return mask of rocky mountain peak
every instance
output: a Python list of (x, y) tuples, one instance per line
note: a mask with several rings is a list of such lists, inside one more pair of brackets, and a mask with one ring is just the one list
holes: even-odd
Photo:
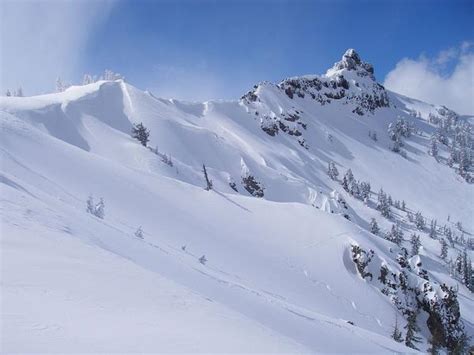
[(352, 71), (356, 71), (360, 77), (368, 76), (375, 81), (374, 73), (374, 69), (372, 65), (368, 63), (362, 61), (358, 53), (353, 49), (348, 49), (343, 55), (341, 60), (335, 63), (333, 67), (328, 71), (327, 75), (331, 75), (332, 73), (341, 71), (342, 70)]

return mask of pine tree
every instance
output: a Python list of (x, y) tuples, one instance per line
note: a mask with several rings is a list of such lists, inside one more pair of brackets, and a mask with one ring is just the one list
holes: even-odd
[(61, 93), (59, 92), (64, 92), (66, 87), (65, 86), (63, 82), (59, 76), (56, 80), (55, 87), (56, 85), (56, 92)]
[(447, 260), (446, 259), (448, 255), (448, 245), (443, 237), (440, 241), (441, 245), (441, 249), (440, 256), (443, 260)]
[(388, 201), (386, 193), (381, 188), (378, 195), (377, 208), (381, 213), (384, 218), (390, 218), (391, 216), (391, 212), (390, 205)]
[(137, 124), (134, 124), (132, 128), (132, 137), (138, 140), (142, 145), (146, 147), (149, 140), (149, 136), (150, 134), (149, 130), (141, 123)]
[(348, 192), (349, 190), (349, 183), (348, 183), (346, 175), (343, 176), (342, 185), (343, 189)]
[(372, 218), (370, 222), (370, 232), (375, 235), (378, 235), (380, 231), (379, 227), (375, 218)]
[(417, 255), (419, 254), (419, 250), (421, 245), (420, 238), (420, 236), (414, 233), (411, 237), (410, 244), (411, 242), (411, 254), (412, 256)]
[(471, 259), (468, 256), (466, 249), (464, 249), (462, 256), (462, 281), (465, 286), (472, 291), (474, 289), (474, 285), (472, 283), (472, 279), (473, 277), (472, 272), (473, 272)]
[(420, 329), (417, 324), (417, 315), (415, 311), (411, 311), (408, 316), (407, 319), (407, 323), (404, 329), (406, 329), (405, 344), (407, 346), (414, 349), (418, 350), (414, 343), (419, 343), (422, 339), (415, 334), (420, 331)]
[(438, 151), (437, 140), (435, 136), (432, 136), (430, 142), (429, 154), (435, 158), (439, 157), (438, 156)]
[(431, 220), (429, 233), (429, 237), (433, 239), (437, 239), (437, 230), (436, 232), (437, 226), (437, 221), (435, 220)]
[(424, 217), (422, 215), (420, 211), (417, 211), (415, 215), (415, 224), (417, 228), (417, 229), (421, 230), (421, 231), (425, 229), (426, 224), (425, 223)]
[(403, 342), (403, 337), (402, 333), (399, 328), (398, 323), (398, 317), (396, 317), (395, 325), (394, 326), (391, 336), (394, 340), (400, 343)]
[(206, 185), (205, 190), (209, 191), (210, 190), (214, 187), (213, 186), (212, 180), (209, 179), (207, 172), (206, 166), (203, 163), (203, 172), (206, 183)]
[(199, 259), (199, 262), (204, 265), (205, 265), (205, 264), (207, 261), (206, 257), (204, 256), (206, 255), (202, 255)]
[(93, 79), (92, 75), (88, 74), (84, 74), (83, 79), (82, 85), (87, 85), (95, 82), (94, 77)]
[(350, 192), (350, 190), (352, 183), (354, 179), (353, 173), (352, 173), (351, 169), (348, 169), (344, 175), (343, 178), (342, 185), (345, 191)]
[(22, 97), (24, 96), (23, 92), (22, 87), (19, 87), (16, 92), (16, 95), (14, 95), (18, 97)]
[(334, 162), (330, 161), (328, 164), (328, 173), (329, 177), (333, 180), (337, 180), (339, 173)]
[(95, 216), (95, 207), (93, 197), (91, 194), (88, 199), (86, 205), (87, 203), (86, 211), (91, 214), (94, 214)]
[(387, 235), (386, 239), (400, 246), (403, 240), (403, 233), (399, 226), (398, 222), (397, 224), (393, 224), (390, 231)]
[(13, 96), (12, 95), (9, 89), (8, 88), (5, 94), (5, 96), (9, 97)]
[(406, 211), (406, 204), (404, 200), (402, 200), (401, 209), (402, 211)]

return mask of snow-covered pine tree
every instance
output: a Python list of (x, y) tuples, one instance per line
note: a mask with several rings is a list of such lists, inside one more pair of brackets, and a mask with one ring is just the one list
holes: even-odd
[(337, 180), (337, 178), (339, 174), (338, 170), (334, 162), (332, 161), (331, 160), (328, 164), (328, 173), (329, 177), (333, 180)]
[(428, 153), (435, 158), (439, 157), (438, 156), (438, 149), (436, 136), (433, 135), (430, 140), (430, 147)]
[(360, 190), (358, 181), (357, 181), (354, 179), (353, 179), (349, 186), (350, 190), (350, 194), (356, 198), (360, 198)]
[(5, 96), (9, 97), (13, 96), (12, 95), (9, 89), (7, 89), (5, 95)]
[(392, 224), (392, 226), (390, 232), (387, 234), (386, 239), (400, 246), (402, 241), (403, 241), (403, 233), (398, 223), (396, 224)]
[(134, 124), (132, 128), (132, 137), (138, 140), (142, 145), (146, 147), (149, 140), (150, 131), (141, 123), (137, 123), (139, 124)]
[(375, 235), (378, 235), (380, 232), (380, 230), (376, 220), (374, 219), (376, 218), (372, 218), (370, 222), (370, 232)]
[(430, 238), (435, 239), (437, 239), (437, 221), (435, 220), (431, 220), (429, 234)]
[(424, 230), (426, 225), (425, 220), (420, 211), (417, 211), (415, 215), (415, 224), (417, 229), (422, 231)]
[(473, 275), (473, 271), (471, 259), (469, 257), (466, 249), (464, 249), (462, 256), (462, 281), (465, 286), (474, 293)]
[(111, 81), (119, 80), (124, 78), (121, 74), (117, 73), (114, 72), (108, 69), (107, 68), (104, 72), (103, 76), (101, 78), (102, 80)]
[(343, 178), (342, 185), (345, 191), (350, 192), (351, 185), (353, 180), (354, 180), (354, 177), (352, 172), (351, 169), (348, 169), (344, 175)]
[(88, 74), (84, 74), (83, 78), (82, 85), (87, 85), (95, 82), (95, 81), (92, 75)]
[(206, 255), (202, 255), (199, 259), (199, 262), (204, 265), (206, 264), (207, 260), (205, 256)]
[(99, 202), (95, 207), (95, 213), (94, 213), (98, 218), (103, 219), (105, 216), (105, 204), (103, 198), (102, 199), (101, 197)]
[(405, 341), (405, 345), (416, 350), (418, 350), (418, 349), (415, 345), (415, 343), (417, 343), (421, 342), (421, 338), (415, 334), (420, 331), (420, 329), (417, 324), (417, 313), (414, 311), (410, 311), (407, 318), (407, 323), (404, 329), (406, 329)]
[(419, 254), (419, 250), (421, 245), (420, 236), (413, 233), (410, 240), (411, 246), (411, 254), (412, 256), (417, 255)]
[(383, 189), (380, 189), (378, 196), (377, 209), (381, 212), (382, 216), (386, 218), (390, 218), (391, 216), (391, 212), (390, 205), (388, 202), (387, 196)]
[(86, 203), (86, 211), (91, 214), (94, 214), (95, 216), (95, 207), (94, 200), (92, 195), (90, 195)]
[(55, 82), (56, 92), (60, 93), (65, 91), (66, 87), (60, 77), (58, 77)]
[(440, 242), (441, 246), (440, 256), (443, 260), (447, 260), (446, 259), (448, 255), (448, 245), (444, 238), (441, 238)]
[(24, 96), (22, 87), (19, 87), (16, 91), (15, 95), (13, 96), (22, 97)]

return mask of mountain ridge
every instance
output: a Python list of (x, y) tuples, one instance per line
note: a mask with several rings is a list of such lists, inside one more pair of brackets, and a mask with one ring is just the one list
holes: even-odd
[[(30, 341), (44, 351), (46, 345), (61, 352), (68, 348), (68, 342), (57, 342), (45, 332), (47, 342), (41, 345), (27, 324), (56, 321), (60, 325), (63, 339), (74, 339), (67, 322), (57, 311), (39, 315), (27, 314), (13, 295), (24, 292), (20, 282), (23, 277), (58, 294), (72, 292), (76, 286), (53, 283), (53, 265), (74, 265), (60, 256), (69, 249), (56, 238), (77, 240), (174, 282), (169, 288), (182, 295), (190, 290), (203, 299), (222, 305), (224, 334), (236, 324), (223, 319), (233, 316), (248, 327), (263, 327), (272, 333), (256, 349), (276, 349), (270, 345), (281, 342), (297, 352), (332, 351), (349, 352), (414, 351), (389, 339), (396, 319), (402, 329), (417, 311), (421, 350), (426, 350), (432, 334), (442, 334), (436, 346), (452, 348), (462, 342), (462, 334), (473, 335), (474, 315), (472, 293), (447, 262), (466, 251), (472, 258), (468, 242), (474, 230), (470, 168), (460, 170), (471, 138), (466, 119), (445, 108), (413, 100), (386, 90), (375, 81), (373, 66), (363, 62), (355, 51), (348, 50), (326, 75), (289, 78), (277, 84), (260, 83), (239, 100), (196, 102), (160, 99), (121, 80), (97, 82), (58, 93), (28, 98), (0, 98), (2, 173), (2, 221), (9, 270), (22, 269), (8, 277), (7, 305), (17, 314), (7, 324), (9, 339), (6, 349), (17, 349)], [(13, 260), (57, 244), (58, 252), (48, 251), (52, 266), (32, 280), (28, 270), (39, 266), (33, 261), (23, 268)], [(185, 334), (178, 347), (184, 351), (226, 351), (224, 342), (215, 346)], [(105, 218), (85, 212), (88, 196), (105, 200)], [(132, 127), (141, 122), (151, 133), (146, 147), (130, 136)], [(156, 342), (147, 341), (143, 351), (156, 351), (167, 339), (158, 335)], [(105, 319), (116, 319), (124, 330), (131, 325), (112, 312), (98, 311)], [(237, 341), (242, 351), (252, 351), (249, 331)], [(409, 252), (412, 234), (419, 235), (422, 246), (417, 254)], [(160, 334), (159, 323), (139, 326), (151, 334)], [(450, 242), (445, 260), (439, 257), (441, 239)], [(212, 191), (206, 191), (203, 164), (212, 182)], [(93, 291), (93, 301), (82, 300), (87, 307), (97, 307), (97, 296)], [(118, 342), (128, 349), (134, 348), (126, 335)], [(68, 310), (67, 299), (55, 299), (62, 311)], [(428, 226), (432, 219), (438, 221), (434, 239)], [(169, 315), (161, 320), (163, 327), (176, 325)], [(98, 284), (104, 281), (89, 275), (82, 282)], [(85, 258), (93, 255), (87, 248), (80, 248)], [(97, 350), (101, 337), (88, 344)], [(452, 328), (438, 314), (450, 316)], [(139, 226), (145, 231), (141, 238), (134, 233)], [(459, 153), (449, 167), (452, 150)], [(141, 296), (134, 294), (129, 300), (138, 303)], [(448, 304), (458, 304), (459, 316)], [(371, 220), (377, 221), (379, 231), (375, 233)], [(217, 321), (208, 334), (219, 331)], [(90, 324), (95, 319), (90, 315), (83, 324)], [(432, 155), (434, 138), (438, 152)], [(151, 287), (144, 281), (136, 287)], [(108, 352), (118, 349), (109, 343)], [(459, 287), (456, 294), (448, 287)]]

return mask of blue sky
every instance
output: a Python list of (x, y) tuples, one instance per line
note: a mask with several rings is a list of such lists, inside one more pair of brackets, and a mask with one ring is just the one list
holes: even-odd
[[(473, 42), (474, 1), (447, 0), (419, 1), (342, 1), (265, 0), (247, 1), (225, 0), (216, 1), (206, 0), (125, 0), (111, 1), (91, 0), (73, 1), (31, 0), (22, 2), (34, 7), (41, 5), (46, 13), (48, 6), (56, 10), (57, 16), (47, 16), (43, 21), (54, 21), (63, 11), (68, 12), (68, 21), (57, 30), (65, 32), (64, 37), (50, 44), (61, 47), (62, 42), (69, 42), (68, 56), (58, 65), (50, 83), (32, 85), (31, 91), (46, 90), (58, 75), (74, 83), (86, 72), (99, 73), (108, 68), (123, 74), (129, 82), (140, 88), (149, 89), (160, 95), (190, 99), (237, 98), (259, 80), (277, 81), (289, 76), (311, 73), (323, 73), (350, 47), (355, 48), (364, 60), (374, 64), (377, 78), (381, 83), (403, 58), (418, 60), (422, 57), (434, 61), (440, 53)], [(459, 60), (459, 55), (435, 69), (437, 74), (444, 77), (454, 71)], [(11, 17), (9, 9), (19, 5), (12, 0), (6, 0), (7, 6), (3, 6), (2, 17)], [(71, 22), (77, 23), (69, 40), (67, 36)], [(37, 16), (38, 10), (26, 9)], [(4, 24), (1, 37), (6, 37)], [(78, 42), (76, 49), (70, 42)], [(73, 62), (69, 68), (64, 62)], [(74, 12), (67, 10), (75, 5)]]

